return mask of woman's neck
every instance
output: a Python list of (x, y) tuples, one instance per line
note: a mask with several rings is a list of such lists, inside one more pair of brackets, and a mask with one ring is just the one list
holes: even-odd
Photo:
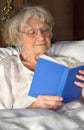
[(37, 61), (32, 59), (33, 58), (29, 58), (25, 53), (20, 53), (20, 59), (23, 65), (29, 69), (29, 70), (34, 71), (36, 66)]

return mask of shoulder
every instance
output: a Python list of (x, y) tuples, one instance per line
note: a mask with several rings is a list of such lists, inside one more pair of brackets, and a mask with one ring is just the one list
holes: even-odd
[(0, 65), (5, 64), (10, 64), (18, 61), (19, 59), (18, 53), (17, 55), (12, 55), (4, 58), (0, 61)]
[(18, 54), (20, 52), (20, 48), (18, 47), (8, 47), (2, 48), (1, 46), (0, 51), (0, 61), (4, 58), (8, 57), (9, 56)]

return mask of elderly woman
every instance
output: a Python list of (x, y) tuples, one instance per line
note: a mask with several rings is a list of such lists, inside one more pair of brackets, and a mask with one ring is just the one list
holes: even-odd
[[(0, 80), (1, 78), (0, 85), (0, 108), (6, 109), (19, 108), (39, 108), (56, 110), (62, 107), (63, 106), (62, 99), (63, 101), (62, 97), (54, 96), (46, 96), (48, 95), (42, 96), (38, 96), (38, 98), (35, 98), (28, 95), (29, 90), (32, 79), (37, 62), (39, 56), (43, 54), (47, 53), (48, 49), (50, 48), (52, 35), (52, 31), (54, 24), (54, 20), (51, 14), (48, 10), (43, 7), (39, 6), (28, 6), (21, 8), (5, 25), (3, 29), (3, 36), (5, 40), (6, 43), (12, 45), (21, 47), (20, 48), (20, 52), (18, 55), (14, 55), (7, 58), (0, 63)], [(76, 82), (77, 85), (81, 87), (83, 87), (84, 86), (83, 83), (80, 83)], [(80, 76), (77, 76), (77, 78), (82, 79), (83, 81), (84, 77)], [(84, 71), (80, 71), (81, 75), (82, 73), (83, 75)]]

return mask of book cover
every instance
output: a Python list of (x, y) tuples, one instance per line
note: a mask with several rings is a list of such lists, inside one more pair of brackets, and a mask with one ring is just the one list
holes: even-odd
[(77, 74), (78, 74), (79, 69), (84, 69), (84, 63), (80, 63), (79, 65), (74, 63), (71, 66), (70, 62), (68, 66), (67, 64), (67, 68), (64, 64), (59, 64), (59, 61), (56, 61), (56, 59), (54, 59), (48, 56), (44, 56), (39, 58), (37, 64), (33, 78), (30, 89), (29, 93), (28, 93), (30, 96), (37, 97), (40, 95), (52, 95), (59, 96), (63, 97), (64, 100), (62, 101), (65, 103), (70, 102), (76, 100), (78, 100), (80, 97), (82, 88), (81, 90), (81, 88), (76, 86), (73, 82), (79, 80), (74, 76)]

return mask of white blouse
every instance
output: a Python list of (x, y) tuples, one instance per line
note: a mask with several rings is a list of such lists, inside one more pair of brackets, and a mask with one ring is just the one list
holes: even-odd
[(4, 59), (0, 62), (0, 109), (4, 109), (21, 108), (25, 108), (29, 106), (30, 104), (36, 100), (35, 98), (28, 96), (29, 88), (30, 90), (30, 85), (32, 80), (33, 74), (35, 72), (33, 72), (28, 69), (22, 64), (20, 60), (19, 55), (13, 55), (15, 56), (10, 56)]
[[(0, 48), (0, 61), (1, 59), (0, 64), (0, 109), (6, 109), (21, 108), (25, 108), (32, 104), (36, 99), (36, 98), (29, 96), (28, 95), (28, 91), (29, 93), (30, 86), (33, 76), (34, 72), (31, 71), (23, 65), (19, 57), (19, 53), (21, 48), (20, 47), (18, 48), (19, 47), (15, 48), (10, 47), (6, 48)], [(55, 51), (52, 47), (51, 47), (48, 52), (49, 53), (51, 53)]]

